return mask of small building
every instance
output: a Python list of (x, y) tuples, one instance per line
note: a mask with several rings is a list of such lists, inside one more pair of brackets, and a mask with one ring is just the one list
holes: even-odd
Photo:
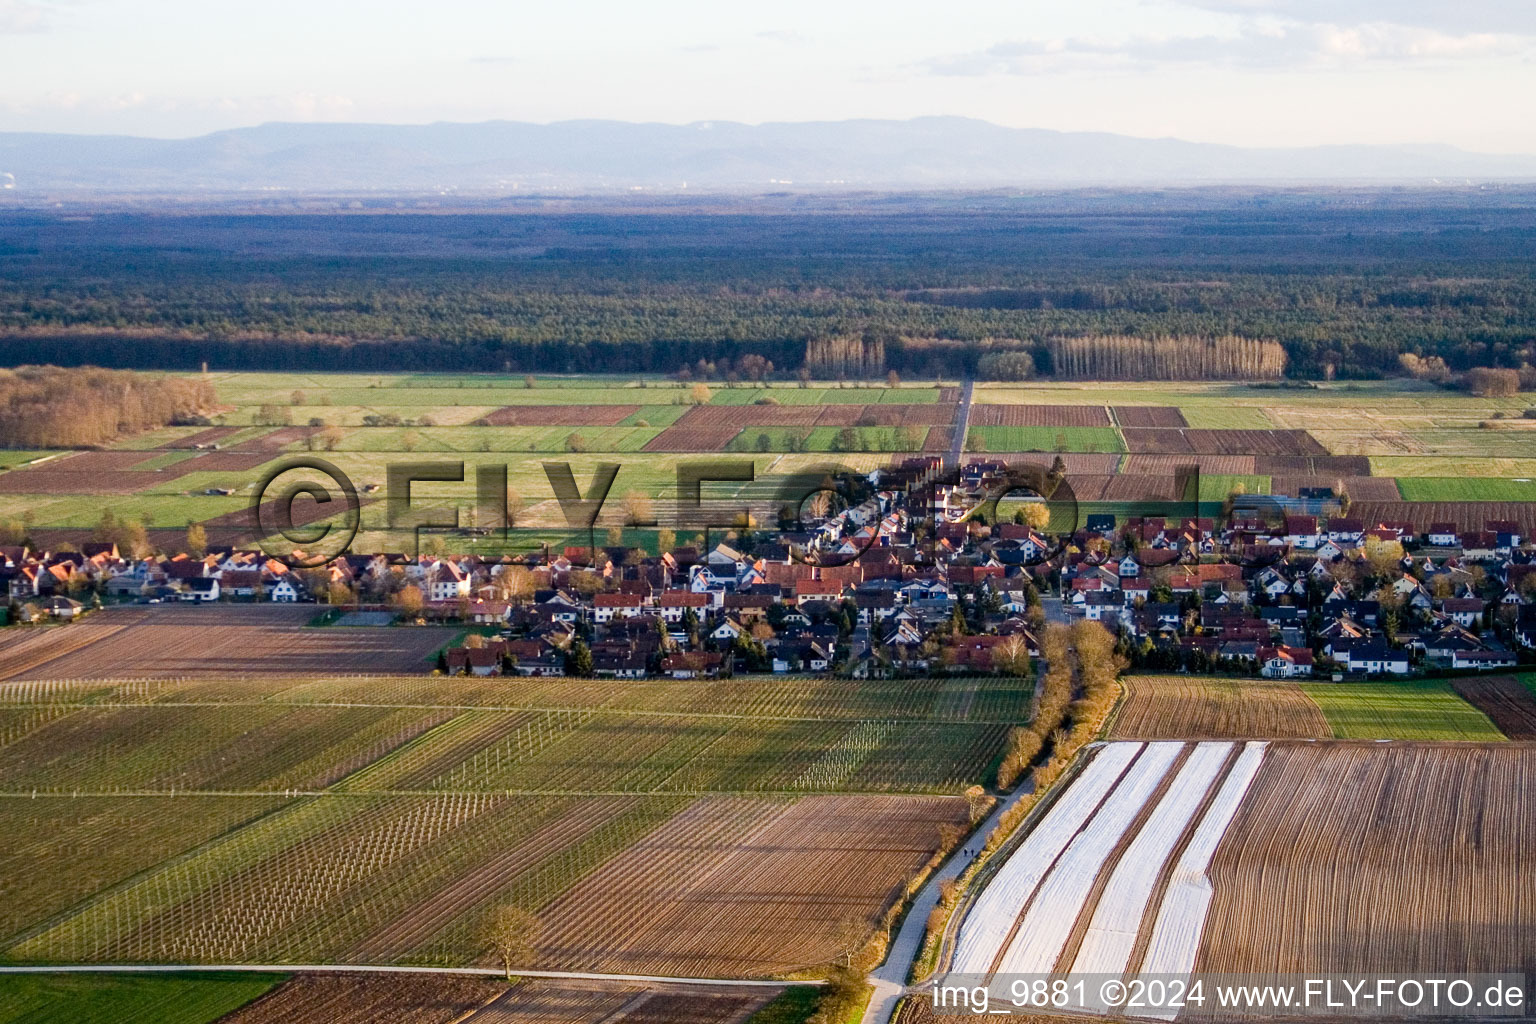
[(1258, 653), (1261, 675), (1267, 678), (1303, 678), (1312, 676), (1314, 658), (1311, 649), (1281, 645), (1261, 647)]

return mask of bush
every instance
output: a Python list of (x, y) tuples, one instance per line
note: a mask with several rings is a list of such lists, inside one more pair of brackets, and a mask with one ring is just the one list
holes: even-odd
[(1471, 394), (1481, 397), (1508, 397), (1517, 394), (1520, 389), (1520, 375), (1518, 370), (1481, 367), (1469, 370), (1464, 379), (1464, 385)]
[(1032, 379), (1036, 373), (1036, 366), (1032, 355), (1025, 351), (987, 353), (977, 360), (977, 375), (980, 379), (1003, 381), (1024, 381)]

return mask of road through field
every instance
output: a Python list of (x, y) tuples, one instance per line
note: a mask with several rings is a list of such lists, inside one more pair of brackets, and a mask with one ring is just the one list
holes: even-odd
[(955, 424), (950, 449), (947, 455), (945, 464), (947, 469), (958, 469), (968, 432), (972, 404), (974, 381), (966, 378), (963, 383), (960, 399), (955, 416)]
[(885, 961), (868, 975), (868, 979), (874, 991), (860, 1024), (888, 1024), (900, 1000), (907, 992), (907, 979), (925, 938), (929, 916), (939, 901), (942, 883), (957, 878), (968, 868), (1003, 815), (1034, 788), (1027, 780), (1001, 801), (989, 816), (973, 830), (969, 839), (930, 878), (916, 896), (888, 950)]

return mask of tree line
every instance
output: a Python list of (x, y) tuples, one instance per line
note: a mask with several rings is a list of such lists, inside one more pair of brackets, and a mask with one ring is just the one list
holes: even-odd
[(1096, 380), (1269, 380), (1282, 378), (1287, 360), (1283, 347), (1274, 342), (1228, 335), (1216, 338), (1167, 337), (1149, 338), (1119, 335), (1052, 339), (1048, 344), (1056, 377)]
[(216, 405), (213, 386), (204, 380), (92, 368), (67, 369), (56, 366), (25, 366), (12, 370), (0, 370), (0, 444), (18, 448), (71, 448), (102, 444), (114, 438), (200, 417)]

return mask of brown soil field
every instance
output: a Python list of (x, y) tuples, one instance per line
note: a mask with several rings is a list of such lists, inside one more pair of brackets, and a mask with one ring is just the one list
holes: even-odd
[(1184, 501), (1187, 496), (1188, 483), (1170, 475), (1142, 475), (1121, 473), (1107, 477), (1103, 488), (1101, 501)]
[(203, 453), (178, 463), (158, 473), (161, 482), (178, 478), (193, 472), (220, 472), (243, 473), (263, 465), (272, 460), (277, 453), (272, 451), (259, 451), (227, 451)]
[(1180, 428), (1187, 427), (1188, 423), (1177, 407), (1154, 406), (1116, 406), (1112, 408), (1116, 421), (1123, 427), (1156, 428)]
[(1327, 450), (1305, 430), (1235, 430), (1201, 429), (1125, 428), (1122, 431), (1128, 448), (1134, 453), (1275, 456), (1327, 455)]
[[(1111, 475), (1116, 473), (1122, 456), (1117, 453), (1059, 453), (1070, 481), (1074, 474), (1097, 475)], [(1059, 454), (1034, 452), (1026, 453), (992, 455), (987, 458), (1001, 459), (1015, 465), (1036, 465), (1050, 467)]]
[[(674, 423), (672, 427), (691, 428), (717, 428), (730, 427), (737, 430), (750, 426), (792, 426), (811, 427), (817, 425), (820, 416), (833, 408), (810, 405), (719, 406), (701, 405), (690, 408)], [(863, 406), (854, 405), (835, 407), (856, 414)]]
[(1169, 676), (1127, 676), (1123, 681), (1125, 694), (1110, 731), (1113, 739), (1214, 739), (1327, 738), (1333, 735), (1320, 709), (1295, 683), (1283, 681), (1204, 679)]
[(1128, 428), (1121, 431), (1129, 451), (1135, 454), (1145, 453), (1152, 454), (1194, 454), (1194, 449), (1185, 436), (1185, 432), (1180, 429), (1146, 428)]
[(675, 452), (716, 451), (724, 449), (740, 431), (741, 427), (731, 426), (709, 427), (686, 427), (679, 423), (665, 429), (644, 445), (642, 452)]
[(253, 451), (204, 452), (161, 469), (133, 469), (154, 456), (152, 451), (97, 451), (83, 452), (50, 461), (34, 468), (25, 468), (0, 475), (0, 493), (77, 494), (125, 495), (164, 485), (194, 472), (245, 472), (265, 464), (275, 456), (276, 450), (260, 449)]
[(950, 424), (954, 418), (955, 406), (939, 404), (836, 404), (827, 406), (797, 405), (696, 406), (684, 413), (670, 429), (716, 429), (728, 427), (737, 430), (753, 427), (882, 426), (928, 426)]
[(221, 1019), (221, 1024), (455, 1024), (507, 991), (508, 983), (496, 978), (473, 976), (356, 973), (352, 974), (299, 974), (250, 1004)]
[(123, 624), (109, 624), (99, 616), (85, 622), (23, 631), (11, 630), (0, 636), (0, 679), (8, 679), (21, 675), (42, 664), (105, 639), (123, 629)]
[(923, 451), (928, 453), (937, 452), (948, 452), (953, 438), (953, 426), (932, 426), (928, 431), (923, 444)]
[(1209, 874), (1215, 890), (1195, 967), (1196, 972), (1392, 973), (1532, 971), (1536, 965), (1536, 848), (1536, 745), (1323, 743), (1275, 743), (1218, 849)]
[[(82, 623), (43, 632), (46, 642), (35, 639), (39, 634), (22, 634), (28, 648), (15, 653), (17, 667), (9, 668), (12, 640), (0, 641), (0, 678), (49, 679), (90, 679), (225, 675), (280, 675), (412, 672), (429, 670), (428, 657), (452, 639), (456, 631), (446, 628), (355, 627), (314, 630), (278, 617), (298, 614), (286, 609), (267, 620), (241, 618), (252, 606), (228, 606), (205, 610), (175, 608), (107, 610)], [(82, 644), (73, 643), (74, 630), (84, 630), (91, 639)], [(299, 611), (309, 612), (304, 621), (315, 613), (312, 605)], [(55, 650), (46, 649), (48, 642), (62, 645)]]
[(977, 426), (1104, 427), (1112, 426), (1106, 407), (1096, 405), (1017, 405), (984, 404), (972, 406), (970, 425)]
[[(958, 1013), (949, 1009), (941, 1017), (932, 1005), (931, 998), (915, 995), (904, 1000), (893, 1019), (893, 1024), (951, 1024), (974, 1015)], [(1125, 1018), (1110, 1018), (1075, 1014), (1071, 1016), (1028, 1015), (1020, 1013), (1011, 1013), (1002, 1018), (1011, 1024), (1083, 1024), (1089, 1022)]]
[(1185, 430), (1185, 435), (1196, 452), (1221, 455), (1238, 454), (1293, 456), (1314, 455), (1327, 455), (1328, 451), (1305, 430)]
[(777, 994), (772, 990), (744, 989), (722, 989), (700, 986), (650, 986), (616, 985), (554, 979), (533, 979), (520, 984), (467, 1018), (464, 1024), (599, 1024), (610, 1021), (631, 1024), (740, 1024)]
[(86, 624), (104, 623), (114, 625), (166, 624), (189, 625), (302, 626), (315, 618), (319, 611), (314, 605), (265, 602), (248, 604), (220, 603), (151, 606), (137, 605), (112, 607), (93, 614), (85, 620)]
[(1218, 475), (1249, 475), (1255, 473), (1255, 457), (1250, 455), (1230, 455), (1222, 456), (1200, 455), (1182, 455), (1130, 454), (1125, 457), (1123, 471), (1127, 473), (1169, 475), (1188, 465), (1197, 465), (1202, 473)]
[(639, 405), (553, 405), (505, 406), (490, 413), (478, 421), (476, 425), (495, 426), (614, 426), (627, 417), (639, 411)]
[(1073, 474), (1067, 480), (1077, 501), (1178, 501), (1184, 498), (1184, 490), (1175, 478), (1168, 476), (1129, 474)]
[(134, 471), (131, 467), (150, 458), (150, 453), (142, 451), (88, 451), (53, 459), (38, 466), (21, 468), (0, 475), (0, 493), (61, 494), (129, 494), (166, 479), (164, 474), (151, 471)]
[(1372, 475), (1369, 456), (1329, 456), (1323, 455), (1297, 456), (1261, 455), (1256, 457), (1254, 467), (1251, 472), (1262, 475), (1302, 475), (1364, 477)]
[(1451, 502), (1357, 501), (1351, 507), (1350, 516), (1364, 521), (1367, 526), (1380, 521), (1405, 522), (1413, 524), (1417, 532), (1424, 532), (1432, 522), (1455, 522), (1461, 532), (1482, 531), (1487, 521), (1512, 520), (1521, 524), (1523, 533), (1529, 535), (1536, 522), (1536, 512), (1529, 503), (1485, 501)]
[(838, 425), (902, 426), (930, 426), (952, 424), (957, 410), (954, 405), (929, 404), (879, 404), (859, 407), (859, 412), (849, 424), (840, 420), (834, 421), (829, 414), (842, 407), (832, 406), (825, 407), (817, 421), (817, 426)]
[(1452, 685), (1456, 692), (1486, 714), (1502, 732), (1512, 740), (1536, 740), (1536, 695), (1519, 679), (1507, 676), (1463, 678), (1454, 680)]
[(941, 822), (964, 825), (965, 804), (954, 798), (838, 796), (814, 796), (776, 806), (734, 797), (699, 800), (584, 880), (581, 886), (541, 910), (540, 961), (562, 969), (709, 977), (769, 975), (832, 959), (842, 944), (862, 938), (898, 893), (903, 882), (932, 856)]

